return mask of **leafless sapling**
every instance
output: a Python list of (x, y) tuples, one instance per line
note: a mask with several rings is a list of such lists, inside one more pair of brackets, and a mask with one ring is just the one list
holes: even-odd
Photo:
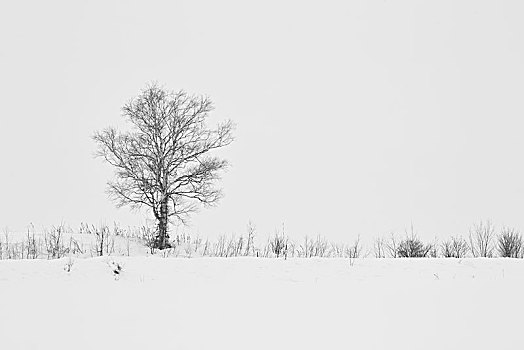
[(252, 250), (253, 252), (254, 250), (254, 240), (256, 232), (256, 228), (254, 224), (250, 221), (249, 220), (247, 227), (247, 235), (248, 233), (246, 247), (244, 255), (249, 256)]
[(493, 257), (493, 241), (495, 238), (495, 229), (493, 225), (489, 220), (485, 222), (480, 222), (473, 227), (470, 231), (469, 240), (470, 238), (470, 247), (473, 257)]
[(389, 241), (385, 243), (385, 246), (389, 257), (392, 258), (398, 258), (398, 242), (396, 237), (394, 233), (392, 233), (391, 232)]
[(386, 246), (386, 243), (383, 237), (377, 237), (374, 241), (374, 252), (375, 258), (385, 258), (386, 256), (385, 250)]

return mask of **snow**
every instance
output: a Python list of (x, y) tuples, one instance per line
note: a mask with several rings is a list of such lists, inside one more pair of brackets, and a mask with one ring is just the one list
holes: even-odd
[[(48, 260), (0, 260), (0, 349), (344, 349), (511, 349), (520, 347), (520, 319), (523, 314), (524, 261), (510, 259), (357, 259), (353, 264), (343, 259), (183, 258), (147, 257), (112, 257)], [(65, 267), (72, 261), (70, 272)]]

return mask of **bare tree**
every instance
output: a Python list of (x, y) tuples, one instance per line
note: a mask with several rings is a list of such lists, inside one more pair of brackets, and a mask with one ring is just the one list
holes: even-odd
[(470, 238), (470, 247), (473, 257), (493, 257), (493, 241), (495, 238), (495, 230), (493, 225), (490, 221), (486, 221), (475, 225), (470, 231), (469, 240)]
[(109, 182), (108, 192), (118, 206), (130, 205), (135, 208), (144, 206), (151, 209), (157, 222), (158, 229), (154, 244), (159, 250), (169, 247), (168, 225), (174, 218), (184, 222), (189, 214), (197, 208), (196, 204), (211, 205), (217, 202), (221, 196), (221, 191), (215, 186), (220, 172), (228, 166), (228, 162), (215, 156), (209, 156), (210, 151), (229, 145), (233, 140), (232, 134), (233, 124), (230, 120), (218, 125), (216, 129), (209, 129), (205, 122), (213, 108), (213, 102), (207, 97), (190, 95), (183, 91), (172, 93), (154, 84), (145, 89), (138, 97), (123, 106), (123, 115), (132, 126), (132, 130), (123, 132), (111, 127), (94, 134), (93, 138), (98, 147), (97, 156), (102, 158), (115, 168), (115, 180)]

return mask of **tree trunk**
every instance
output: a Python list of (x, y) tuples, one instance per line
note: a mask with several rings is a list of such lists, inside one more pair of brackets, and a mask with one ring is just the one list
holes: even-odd
[(168, 228), (168, 207), (167, 198), (162, 201), (160, 209), (160, 216), (158, 222), (158, 233), (156, 241), (156, 245), (158, 249), (164, 249), (170, 247), (169, 241)]

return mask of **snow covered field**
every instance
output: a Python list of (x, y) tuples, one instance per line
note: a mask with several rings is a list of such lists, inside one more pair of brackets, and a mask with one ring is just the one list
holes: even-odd
[[(355, 349), (513, 349), (522, 347), (521, 327), (524, 308), (524, 260), (502, 259), (357, 259), (352, 266), (344, 259), (181, 258), (149, 257), (104, 257), (73, 260), (70, 272), (66, 272), (69, 259), (49, 260), (0, 260), (0, 349)], [(113, 273), (117, 264), (123, 267), (119, 274)]]

